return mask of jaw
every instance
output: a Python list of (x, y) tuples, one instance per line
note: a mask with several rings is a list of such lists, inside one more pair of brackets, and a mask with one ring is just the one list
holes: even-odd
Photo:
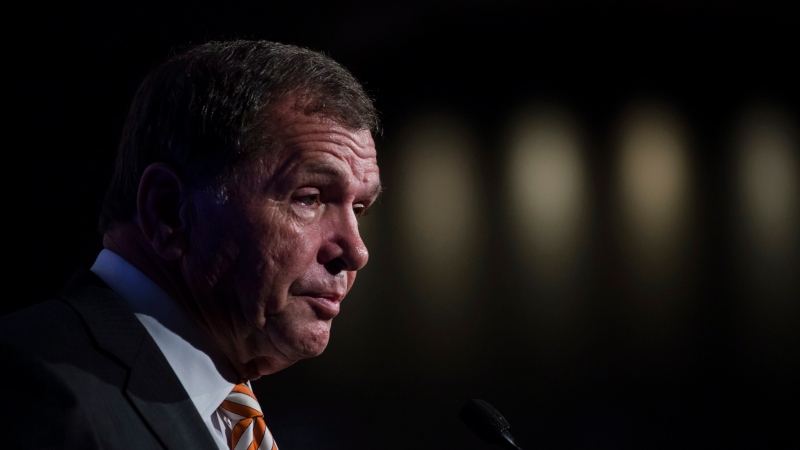
[(273, 343), (282, 356), (293, 363), (299, 360), (310, 358), (320, 355), (326, 348), (330, 337), (331, 319), (325, 320), (314, 318), (301, 323), (293, 323), (291, 327), (283, 327), (268, 328), (268, 332)]
[(315, 319), (301, 324), (293, 323), (288, 325), (281, 323), (272, 323), (269, 319), (265, 327), (266, 332), (260, 331), (249, 336), (244, 346), (232, 349), (236, 356), (234, 367), (239, 376), (245, 379), (253, 380), (263, 376), (272, 374), (289, 367), (300, 360), (316, 357), (323, 353), (329, 341), (332, 320), (321, 320)]

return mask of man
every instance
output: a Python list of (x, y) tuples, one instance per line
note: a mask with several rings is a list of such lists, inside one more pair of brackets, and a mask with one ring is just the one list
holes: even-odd
[(90, 270), (77, 274), (57, 297), (6, 316), (0, 322), (0, 353), (5, 367), (3, 439), (12, 448), (214, 449), (243, 448), (277, 448), (250, 390), (250, 381), (279, 371), (302, 359), (319, 355), (328, 344), (331, 322), (368, 256), (356, 222), (377, 198), (381, 188), (373, 137), (380, 127), (373, 103), (357, 80), (342, 66), (321, 53), (273, 42), (238, 40), (206, 43), (172, 57), (146, 77), (136, 94), (124, 128), (114, 173), (100, 216), (104, 247)]

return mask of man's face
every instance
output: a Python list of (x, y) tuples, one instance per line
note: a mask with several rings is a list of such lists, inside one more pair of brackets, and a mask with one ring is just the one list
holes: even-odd
[(190, 249), (182, 269), (199, 308), (195, 312), (230, 359), (241, 376), (252, 379), (284, 368), (301, 359), (319, 355), (327, 346), (332, 319), (339, 313), (341, 302), (353, 284), (358, 270), (367, 263), (368, 253), (359, 233), (357, 220), (376, 199), (381, 188), (374, 143), (368, 130), (355, 132), (328, 120), (281, 109), (283, 118), (276, 129), (277, 150), (251, 166), (229, 191), (225, 200), (206, 193), (195, 193)]

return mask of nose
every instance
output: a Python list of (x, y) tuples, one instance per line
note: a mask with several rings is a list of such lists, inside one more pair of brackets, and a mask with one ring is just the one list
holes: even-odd
[(357, 219), (353, 211), (343, 213), (335, 220), (331, 221), (330, 238), (325, 240), (320, 250), (320, 261), (330, 273), (337, 274), (343, 271), (357, 271), (365, 266), (369, 257), (367, 248), (360, 236)]

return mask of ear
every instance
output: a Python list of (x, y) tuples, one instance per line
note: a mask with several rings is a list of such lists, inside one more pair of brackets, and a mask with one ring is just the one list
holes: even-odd
[(140, 180), (137, 198), (137, 203), (139, 224), (145, 239), (149, 242), (156, 254), (168, 260), (178, 259), (184, 252), (187, 241), (187, 223), (185, 219), (187, 192), (185, 183), (179, 174), (166, 163), (153, 163), (145, 169)]

